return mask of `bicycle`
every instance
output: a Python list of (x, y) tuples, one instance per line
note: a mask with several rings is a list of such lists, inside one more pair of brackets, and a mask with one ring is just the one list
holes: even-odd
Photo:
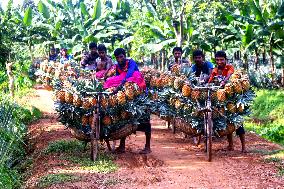
[[(94, 96), (96, 99), (96, 105), (93, 111), (93, 119), (91, 125), (90, 140), (91, 138), (91, 160), (94, 161), (97, 159), (98, 149), (99, 140), (102, 138), (100, 138), (101, 132), (100, 134), (101, 129), (101, 125), (100, 108), (100, 104), (102, 95), (109, 95), (113, 93), (111, 92), (87, 92), (87, 94), (94, 95)], [(109, 144), (107, 140), (108, 147), (109, 149)]]
[(213, 124), (212, 117), (211, 98), (211, 94), (210, 92), (214, 90), (218, 89), (222, 86), (207, 86), (203, 87), (194, 87), (194, 89), (196, 89), (205, 90), (207, 93), (207, 98), (205, 101), (205, 106), (203, 107), (198, 107), (199, 109), (197, 110), (204, 113), (204, 126), (205, 144), (205, 148), (207, 161), (209, 161), (209, 163), (212, 159), (212, 142)]

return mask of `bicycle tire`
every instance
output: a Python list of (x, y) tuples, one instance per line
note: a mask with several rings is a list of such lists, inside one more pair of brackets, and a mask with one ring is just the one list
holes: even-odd
[(206, 126), (206, 157), (207, 161), (211, 162), (212, 160), (212, 133), (213, 123), (211, 117), (211, 112), (207, 112), (208, 116), (207, 114), (207, 122), (204, 124), (208, 124)]

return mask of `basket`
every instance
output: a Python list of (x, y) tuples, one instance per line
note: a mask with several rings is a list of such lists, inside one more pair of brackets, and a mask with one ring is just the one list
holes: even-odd
[(183, 119), (179, 117), (177, 117), (172, 120), (174, 120), (174, 124), (176, 128), (177, 128), (181, 131), (188, 135), (194, 135), (192, 136), (198, 135), (197, 129), (193, 128), (190, 123), (188, 123)]
[[(126, 137), (130, 135), (136, 131), (139, 125), (127, 124), (125, 126), (120, 129), (115, 131), (111, 133), (109, 138), (106, 139), (110, 140), (117, 140)], [(71, 132), (72, 135), (77, 139), (81, 141), (89, 142), (91, 141), (90, 137), (91, 136), (84, 133), (84, 132), (74, 127), (70, 128), (69, 128)]]
[(138, 128), (138, 125), (130, 124), (126, 124), (125, 126), (118, 130), (111, 133), (110, 134), (110, 138), (109, 136), (108, 140), (117, 140), (128, 136), (135, 132)]
[(236, 126), (235, 128), (234, 124), (227, 124), (227, 125), (226, 129), (222, 130), (218, 130), (217, 133), (220, 137), (227, 136), (225, 135), (231, 134), (236, 130)]
[(78, 129), (74, 127), (70, 128), (72, 127), (69, 128), (72, 135), (77, 139), (81, 141), (89, 142), (91, 141), (90, 137), (91, 136), (86, 134), (81, 130)]

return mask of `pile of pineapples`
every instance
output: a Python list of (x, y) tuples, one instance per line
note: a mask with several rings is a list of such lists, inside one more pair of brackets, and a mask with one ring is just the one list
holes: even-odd
[[(59, 113), (59, 120), (68, 127), (72, 127), (82, 131), (87, 135), (91, 130), (91, 125), (94, 119), (93, 113), (99, 105), (100, 121), (103, 129), (101, 133), (103, 137), (108, 138), (112, 132), (114, 132), (120, 129), (129, 123), (134, 124), (132, 123), (138, 124), (140, 119), (146, 116), (150, 112), (147, 112), (147, 101), (148, 99), (144, 92), (140, 90), (140, 89), (136, 83), (126, 82), (122, 88), (117, 93), (101, 94), (99, 103), (98, 100), (97, 95), (91, 94), (91, 92), (103, 92), (102, 82), (94, 79), (88, 79), (84, 77), (75, 78), (69, 77), (63, 81), (59, 79), (54, 83), (55, 93), (56, 109)], [(115, 88), (105, 90), (109, 92), (113, 92)]]
[[(198, 133), (187, 133), (190, 134), (197, 134), (203, 132), (204, 118), (203, 112), (199, 110), (205, 106), (205, 102), (208, 94), (207, 91), (194, 88), (198, 83), (193, 75), (185, 75), (181, 74), (181, 68), (178, 66), (173, 66), (171, 72), (159, 72), (155, 70), (145, 69), (142, 71), (144, 75), (147, 84), (150, 89), (152, 107), (151, 111), (156, 114), (160, 115), (160, 117), (166, 119), (178, 117), (185, 121), (188, 126), (192, 128), (191, 131), (195, 131)], [(248, 77), (243, 71), (237, 71), (231, 76), (229, 84), (228, 82), (223, 89), (219, 89), (211, 92), (212, 110), (213, 108), (212, 116), (214, 124), (213, 128), (216, 134), (217, 135), (221, 136), (232, 132), (243, 123), (243, 116), (250, 114), (249, 108), (254, 97), (254, 93), (251, 89)], [(215, 85), (220, 85), (217, 80)]]
[(34, 73), (37, 79), (35, 80), (39, 83), (41, 83), (45, 85), (46, 86), (52, 87), (52, 83), (54, 79), (59, 78), (62, 80), (64, 80), (69, 76), (77, 77), (79, 70), (78, 64), (77, 66), (76, 62), (70, 61), (63, 64), (56, 62), (44, 60), (44, 61), (40, 63), (39, 67), (35, 73)]

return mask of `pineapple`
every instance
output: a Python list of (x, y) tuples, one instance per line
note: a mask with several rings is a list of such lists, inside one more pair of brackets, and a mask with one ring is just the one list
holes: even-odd
[(190, 97), (191, 88), (188, 84), (184, 84), (182, 88), (182, 95), (185, 97)]
[(109, 98), (109, 103), (111, 107), (115, 107), (117, 104), (117, 99), (115, 95), (111, 95)]
[(191, 92), (191, 96), (192, 100), (197, 101), (199, 99), (200, 95), (200, 91), (197, 89), (193, 89)]
[(236, 113), (237, 109), (235, 104), (229, 102), (227, 105), (227, 108), (230, 113)]
[(157, 77), (153, 76), (150, 81), (150, 86), (152, 87), (156, 87), (157, 86), (156, 81), (157, 81)]
[(133, 85), (131, 83), (130, 85), (126, 87), (125, 92), (126, 97), (130, 100), (133, 100), (135, 97), (135, 93), (136, 91)]
[(227, 83), (224, 88), (228, 97), (234, 96), (233, 95), (233, 91), (234, 93), (232, 85), (229, 83)]
[(75, 107), (80, 107), (82, 104), (82, 100), (79, 95), (75, 94), (74, 93), (73, 100), (73, 105), (77, 106)]
[(174, 81), (174, 87), (176, 90), (180, 90), (181, 89), (184, 82), (185, 81), (180, 78), (178, 76)]
[(226, 93), (225, 89), (218, 89), (217, 92), (217, 97), (218, 101), (223, 102), (227, 101), (226, 100)]
[(90, 104), (90, 106), (96, 106), (97, 102), (97, 99), (94, 97), (90, 97), (89, 96), (88, 101)]
[(118, 104), (123, 105), (126, 103), (126, 96), (124, 92), (123, 91), (119, 91), (117, 94), (117, 96)]
[(101, 100), (101, 105), (105, 110), (107, 108), (109, 103), (108, 104), (108, 100), (104, 95)]
[(176, 99), (175, 103), (175, 107), (177, 110), (181, 109), (182, 105), (183, 105), (181, 101), (178, 99)]
[(91, 103), (90, 103), (88, 98), (83, 98), (82, 107), (83, 109), (87, 110), (91, 108)]
[(113, 115), (115, 116), (111, 116), (112, 122), (114, 124), (118, 123), (120, 119), (121, 118), (117, 115)]
[(244, 106), (245, 105), (241, 104), (237, 107), (237, 111), (240, 113), (243, 113), (244, 111)]
[(212, 91), (211, 94), (211, 100), (213, 103), (217, 102), (218, 98), (217, 100), (217, 91)]
[(93, 115), (89, 116), (89, 124), (92, 125), (93, 123)]
[(200, 97), (198, 97), (202, 100), (206, 100), (208, 96), (208, 91), (202, 90), (200, 92)]
[(60, 103), (64, 103), (65, 101), (65, 91), (61, 90), (59, 91), (57, 91), (56, 94), (56, 98)]
[(240, 73), (234, 72), (236, 73), (232, 74), (231, 78), (230, 76), (230, 81), (233, 82), (238, 82), (238, 81), (241, 77)]
[(237, 94), (241, 94), (243, 91), (242, 86), (240, 82), (234, 82), (233, 85), (234, 92), (239, 93)]
[(81, 121), (83, 126), (85, 126), (89, 124), (89, 116), (83, 115)]
[(175, 75), (179, 75), (181, 70), (181, 65), (177, 64), (174, 64), (171, 68), (171, 72), (175, 74)]
[(125, 120), (129, 118), (129, 113), (125, 111), (122, 111), (121, 113), (121, 117), (124, 121)]
[(175, 77), (173, 76), (169, 76), (168, 81), (168, 85), (169, 87), (173, 87), (174, 85)]
[(70, 92), (66, 92), (65, 95), (65, 99), (66, 103), (72, 104), (73, 102), (73, 94)]
[(213, 120), (214, 119), (218, 118), (220, 114), (219, 113), (217, 108), (213, 108), (212, 115)]
[(241, 84), (243, 89), (245, 90), (243, 91), (248, 91), (250, 87), (250, 84), (248, 80), (244, 79), (245, 80), (242, 80)]
[(104, 116), (102, 120), (103, 125), (106, 126), (113, 124), (112, 123), (112, 121), (110, 116)]

